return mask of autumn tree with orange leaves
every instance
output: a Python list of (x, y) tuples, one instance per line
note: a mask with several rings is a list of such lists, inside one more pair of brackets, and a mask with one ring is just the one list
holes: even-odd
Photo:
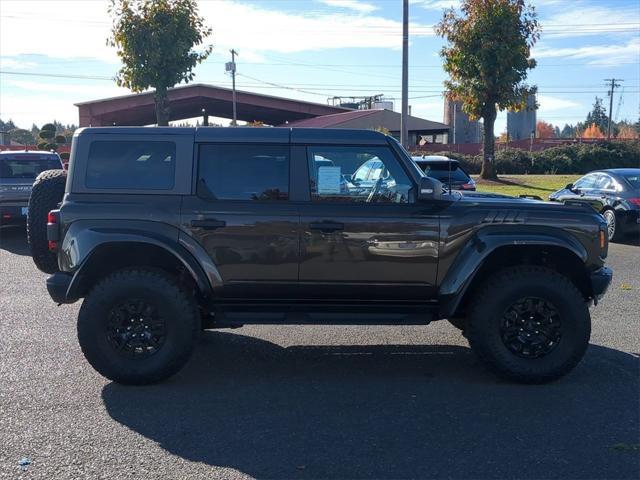
[(599, 127), (594, 123), (592, 123), (585, 129), (581, 136), (584, 138), (595, 138), (593, 139), (601, 138), (605, 138), (605, 135)]
[(555, 138), (556, 136), (555, 129), (553, 125), (547, 122), (543, 121), (538, 121), (536, 124), (536, 138)]

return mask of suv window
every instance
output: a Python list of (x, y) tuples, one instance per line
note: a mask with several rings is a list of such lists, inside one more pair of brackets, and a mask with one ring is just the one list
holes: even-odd
[(174, 182), (176, 158), (176, 147), (174, 142), (160, 141), (95, 141), (91, 143), (88, 157), (85, 183), (87, 188), (108, 189), (169, 190), (174, 187)]
[(27, 179), (31, 180), (36, 178), (42, 171), (53, 169), (62, 169), (61, 160), (57, 156), (49, 155), (14, 154), (16, 155), (5, 154), (0, 157), (0, 178), (5, 179)]
[[(308, 152), (310, 179), (310, 185), (312, 200), (317, 201), (367, 202), (372, 203), (408, 203), (412, 186), (411, 182), (397, 160), (387, 148), (381, 147), (318, 147), (309, 147)], [(332, 164), (327, 164), (328, 159)]]
[(283, 145), (255, 145), (204, 145), (200, 146), (199, 165), (199, 179), (204, 182), (208, 194), (219, 200), (287, 200), (289, 195), (289, 146)]

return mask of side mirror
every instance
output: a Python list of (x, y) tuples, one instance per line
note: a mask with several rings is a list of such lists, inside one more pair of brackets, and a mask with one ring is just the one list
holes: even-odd
[(570, 183), (565, 186), (565, 189), (569, 190), (573, 190), (574, 186), (574, 184), (572, 183)]
[(420, 179), (419, 190), (416, 198), (420, 201), (429, 201), (438, 200), (441, 198), (443, 189), (443, 184), (437, 180), (433, 178), (425, 176)]

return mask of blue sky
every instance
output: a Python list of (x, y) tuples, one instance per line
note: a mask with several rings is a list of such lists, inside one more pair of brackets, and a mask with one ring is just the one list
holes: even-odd
[[(196, 82), (230, 86), (230, 79), (223, 70), (231, 48), (239, 50), (237, 89), (326, 103), (331, 96), (384, 94), (400, 107), (401, 0), (200, 0), (200, 10), (213, 29), (214, 54), (196, 69)], [(104, 44), (110, 27), (106, 1), (1, 0), (0, 9), (0, 118), (28, 127), (56, 119), (65, 123), (78, 123), (77, 102), (129, 93), (110, 80), (120, 66), (114, 50)], [(561, 126), (583, 120), (597, 95), (608, 101), (604, 79), (613, 77), (624, 79), (614, 98), (614, 114), (619, 119), (637, 120), (640, 112), (640, 3), (636, 0), (578, 1), (541, 0), (534, 2), (543, 28), (542, 38), (532, 53), (540, 65), (530, 75), (530, 82), (539, 86), (539, 118)], [(441, 19), (443, 8), (458, 5), (455, 0), (410, 0), (410, 103), (414, 115), (438, 121), (443, 118), (442, 83), (445, 78), (438, 53), (444, 42), (433, 34), (432, 25)], [(505, 129), (505, 113), (498, 117), (496, 132)]]

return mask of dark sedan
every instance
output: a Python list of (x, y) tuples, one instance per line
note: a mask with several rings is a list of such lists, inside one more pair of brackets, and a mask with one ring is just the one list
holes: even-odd
[(626, 233), (640, 233), (640, 169), (626, 168), (594, 171), (583, 176), (573, 184), (569, 184), (564, 188), (551, 194), (549, 200), (558, 202), (575, 201), (587, 203), (603, 215), (608, 224), (608, 235), (610, 240), (616, 240)]

